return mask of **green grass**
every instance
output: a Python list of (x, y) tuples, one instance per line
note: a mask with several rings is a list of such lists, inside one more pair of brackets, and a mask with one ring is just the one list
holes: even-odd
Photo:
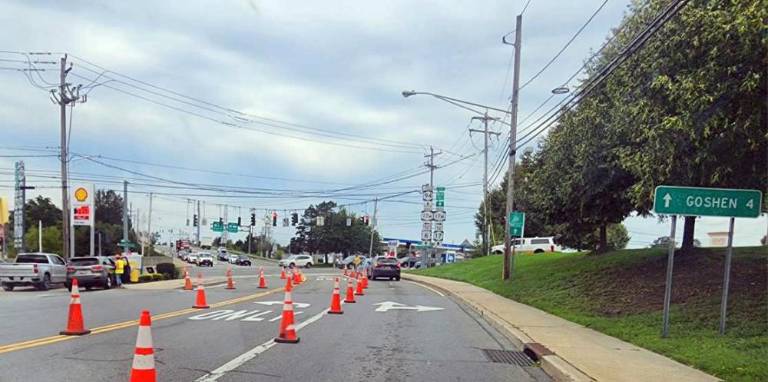
[(662, 249), (623, 250), (597, 256), (584, 253), (517, 256), (515, 273), (512, 282), (503, 282), (500, 278), (502, 256), (491, 256), (414, 272), (420, 274), (468, 282), (502, 295), (659, 353), (729, 381), (768, 381), (768, 291), (765, 286), (768, 275), (768, 250), (764, 247), (735, 248), (728, 318), (728, 329), (725, 337), (718, 334), (719, 309), (722, 279), (722, 249), (702, 249), (676, 258), (671, 315), (670, 338), (660, 338), (666, 252)]

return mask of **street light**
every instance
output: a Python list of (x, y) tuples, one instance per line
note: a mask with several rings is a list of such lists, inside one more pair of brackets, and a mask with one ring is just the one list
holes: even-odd
[(426, 92), (410, 90), (411, 91), (402, 91), (401, 95), (405, 98), (415, 95), (428, 95), (433, 97), (455, 105), (456, 106), (469, 110), (481, 115), (486, 114), (483, 112), (462, 105), (469, 105), (499, 112), (507, 114), (511, 114), (510, 111), (477, 103), (450, 97), (429, 92)]
[(556, 95), (569, 93), (570, 89), (566, 86), (562, 86), (560, 87), (554, 88), (551, 92)]

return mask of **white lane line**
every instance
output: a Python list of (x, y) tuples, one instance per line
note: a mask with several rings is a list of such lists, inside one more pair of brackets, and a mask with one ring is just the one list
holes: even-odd
[[(276, 345), (277, 343), (272, 339), (244, 353), (207, 374), (195, 380), (195, 382), (213, 382), (224, 376), (226, 373), (236, 369), (260, 354), (265, 352)], [(296, 325), (295, 330), (298, 331), (308, 325), (317, 321), (325, 315), (329, 309), (325, 309), (319, 313)]]
[(442, 297), (445, 297), (445, 294), (433, 288), (420, 283), (415, 282), (411, 281), (406, 281), (409, 283), (417, 285), (432, 291)]

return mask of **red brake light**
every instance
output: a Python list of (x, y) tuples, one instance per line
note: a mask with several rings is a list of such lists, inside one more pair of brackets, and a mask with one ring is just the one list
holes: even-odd
[(72, 273), (75, 272), (75, 268), (72, 266), (67, 266), (67, 271), (68, 273)]
[(33, 272), (35, 273), (39, 273), (38, 266), (37, 264), (33, 264)]
[(93, 265), (92, 267), (91, 265), (91, 270), (94, 271), (101, 271), (103, 270), (103, 266), (101, 265)]

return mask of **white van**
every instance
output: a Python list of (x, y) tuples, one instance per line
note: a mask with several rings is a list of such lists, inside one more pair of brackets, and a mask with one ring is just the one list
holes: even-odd
[[(513, 239), (516, 251), (523, 252), (530, 252), (537, 253), (561, 251), (563, 249), (554, 242), (554, 237), (533, 237), (531, 238), (517, 238)], [(491, 249), (491, 254), (504, 254), (504, 244), (492, 246)]]

